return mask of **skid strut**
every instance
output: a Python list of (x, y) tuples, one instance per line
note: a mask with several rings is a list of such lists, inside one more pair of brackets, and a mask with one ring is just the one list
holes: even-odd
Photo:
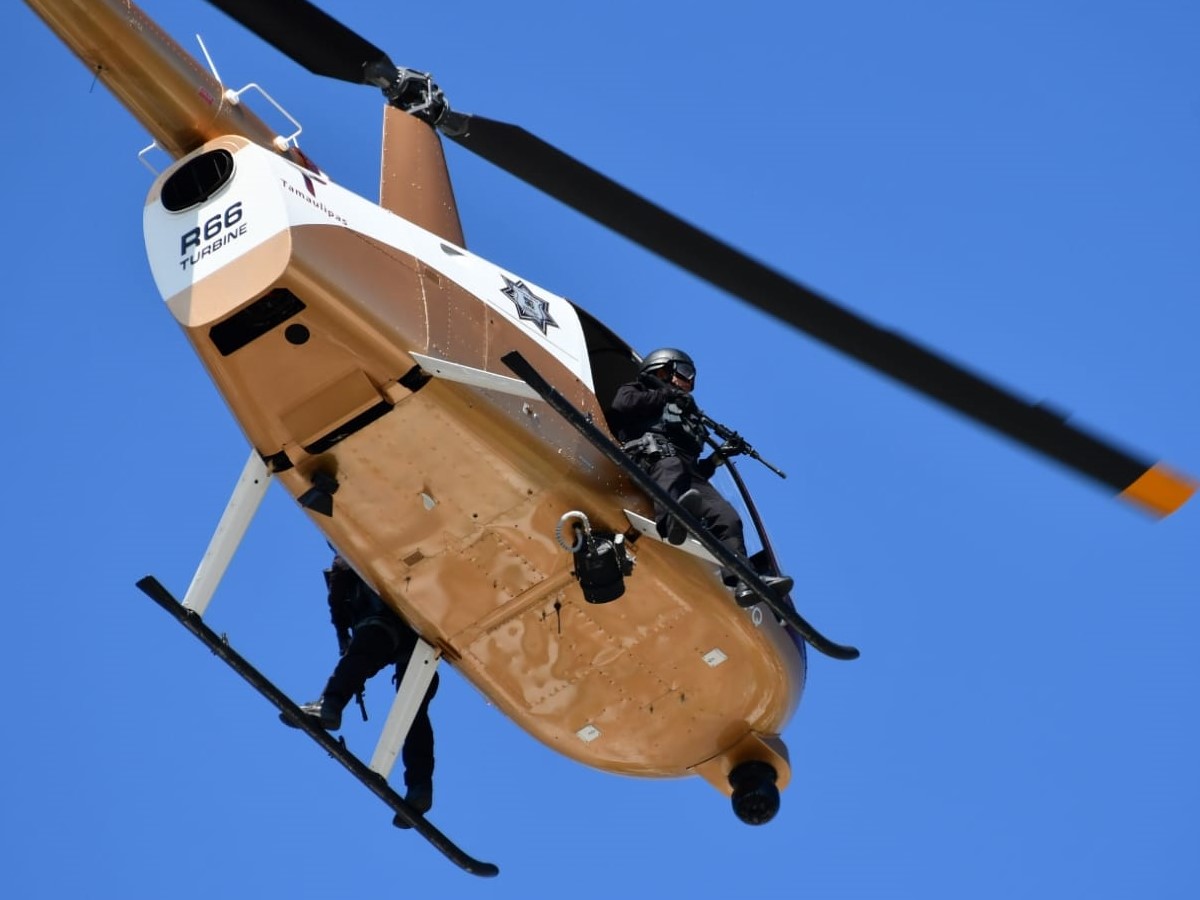
[(823, 635), (771, 591), (745, 559), (731, 551), (709, 533), (702, 523), (668, 494), (618, 446), (538, 373), (536, 369), (517, 351), (510, 351), (501, 360), (610, 460), (626, 472), (637, 485), (685, 525), (687, 529), (719, 563), (737, 574), (776, 615), (816, 650), (835, 659), (850, 660), (858, 658), (860, 654), (857, 648), (836, 643)]

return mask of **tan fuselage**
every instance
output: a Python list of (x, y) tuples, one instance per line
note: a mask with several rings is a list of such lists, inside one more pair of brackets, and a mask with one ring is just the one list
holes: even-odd
[[(609, 461), (543, 403), (506, 386), (513, 378), (500, 357), (517, 349), (575, 406), (604, 423), (579, 319), (567, 301), (466, 251), (438, 138), (427, 125), (387, 110), (380, 208), (339, 188), (292, 147), (282, 148), (258, 118), (223, 99), (223, 89), (134, 7), (118, 0), (28, 1), (180, 162), (159, 177), (146, 202), (146, 232), (152, 270), (169, 306), (249, 439), (297, 499), (311, 488), (317, 471), (337, 480), (332, 517), (308, 512), (314, 523), (455, 668), (524, 729), (558, 751), (589, 765), (626, 774), (665, 776), (698, 773), (727, 793), (729, 768), (748, 758), (775, 764), (783, 787), (790, 775), (779, 733), (796, 707), (804, 681), (804, 654), (773, 618), (737, 608), (709, 562), (649, 538), (635, 543), (636, 564), (621, 599), (601, 606), (585, 602), (556, 532), (564, 512), (582, 511), (597, 530), (628, 531), (625, 509), (650, 516), (650, 504)], [(229, 183), (191, 209), (168, 211), (161, 204), (162, 187), (181, 164), (213, 150), (226, 150), (236, 166)], [(503, 294), (516, 283), (545, 306), (551, 321), (530, 319)], [(431, 358), (479, 375), (477, 380), (414, 377)], [(307, 600), (295, 612), (312, 615)]]

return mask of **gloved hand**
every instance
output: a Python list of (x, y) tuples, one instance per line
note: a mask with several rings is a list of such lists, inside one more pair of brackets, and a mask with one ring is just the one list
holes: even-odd
[(720, 446), (716, 452), (725, 459), (748, 452), (749, 447), (745, 440), (738, 435), (735, 435)]
[(673, 388), (669, 393), (670, 401), (679, 407), (680, 410), (685, 413), (695, 413), (697, 406), (695, 399), (689, 392)]

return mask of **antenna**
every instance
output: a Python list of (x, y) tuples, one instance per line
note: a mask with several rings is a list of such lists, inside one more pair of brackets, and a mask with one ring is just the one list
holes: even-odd
[(206, 46), (201, 36), (197, 33), (195, 36), (207, 63), (214, 77), (223, 90), (222, 97), (234, 106), (241, 104), (241, 95), (247, 91), (253, 89), (263, 96), (295, 129), (290, 135), (286, 136), (277, 135), (273, 142), (277, 150), (282, 153), (287, 151), (290, 146), (298, 147), (298, 138), (302, 131), (302, 127), (296, 119), (292, 116), (260, 86), (256, 83), (250, 83), (236, 91), (225, 87), (224, 83)]

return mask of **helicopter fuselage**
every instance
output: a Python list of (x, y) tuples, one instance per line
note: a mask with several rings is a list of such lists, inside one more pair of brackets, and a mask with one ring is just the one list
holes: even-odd
[[(464, 249), (442, 161), (418, 158), (436, 137), (426, 124), (403, 117), (407, 151), (384, 147), (384, 208), (339, 187), (294, 145), (278, 136), (131, 3), (115, 0), (29, 0), (30, 5), (178, 161), (158, 177), (145, 204), (144, 224), (151, 271), (168, 308), (185, 332), (247, 438), (298, 501), (323, 477), (336, 485), (331, 514), (305, 509), (315, 524), (403, 616), (491, 701), (527, 731), (560, 753), (604, 770), (644, 776), (700, 775), (728, 795), (730, 769), (749, 759), (771, 763), (783, 788), (791, 775), (779, 735), (795, 709), (804, 685), (805, 653), (774, 617), (736, 607), (708, 559), (650, 539), (637, 541), (624, 597), (602, 605), (585, 602), (560, 537), (563, 514), (582, 511), (594, 528), (633, 534), (627, 511), (650, 516), (650, 503), (615, 466), (512, 377), (500, 358), (516, 349), (580, 410), (602, 426), (604, 399), (619, 371), (637, 371), (631, 351), (569, 301)], [(418, 173), (435, 208), (409, 211), (387, 173)], [(604, 347), (588, 345), (599, 329)]]

